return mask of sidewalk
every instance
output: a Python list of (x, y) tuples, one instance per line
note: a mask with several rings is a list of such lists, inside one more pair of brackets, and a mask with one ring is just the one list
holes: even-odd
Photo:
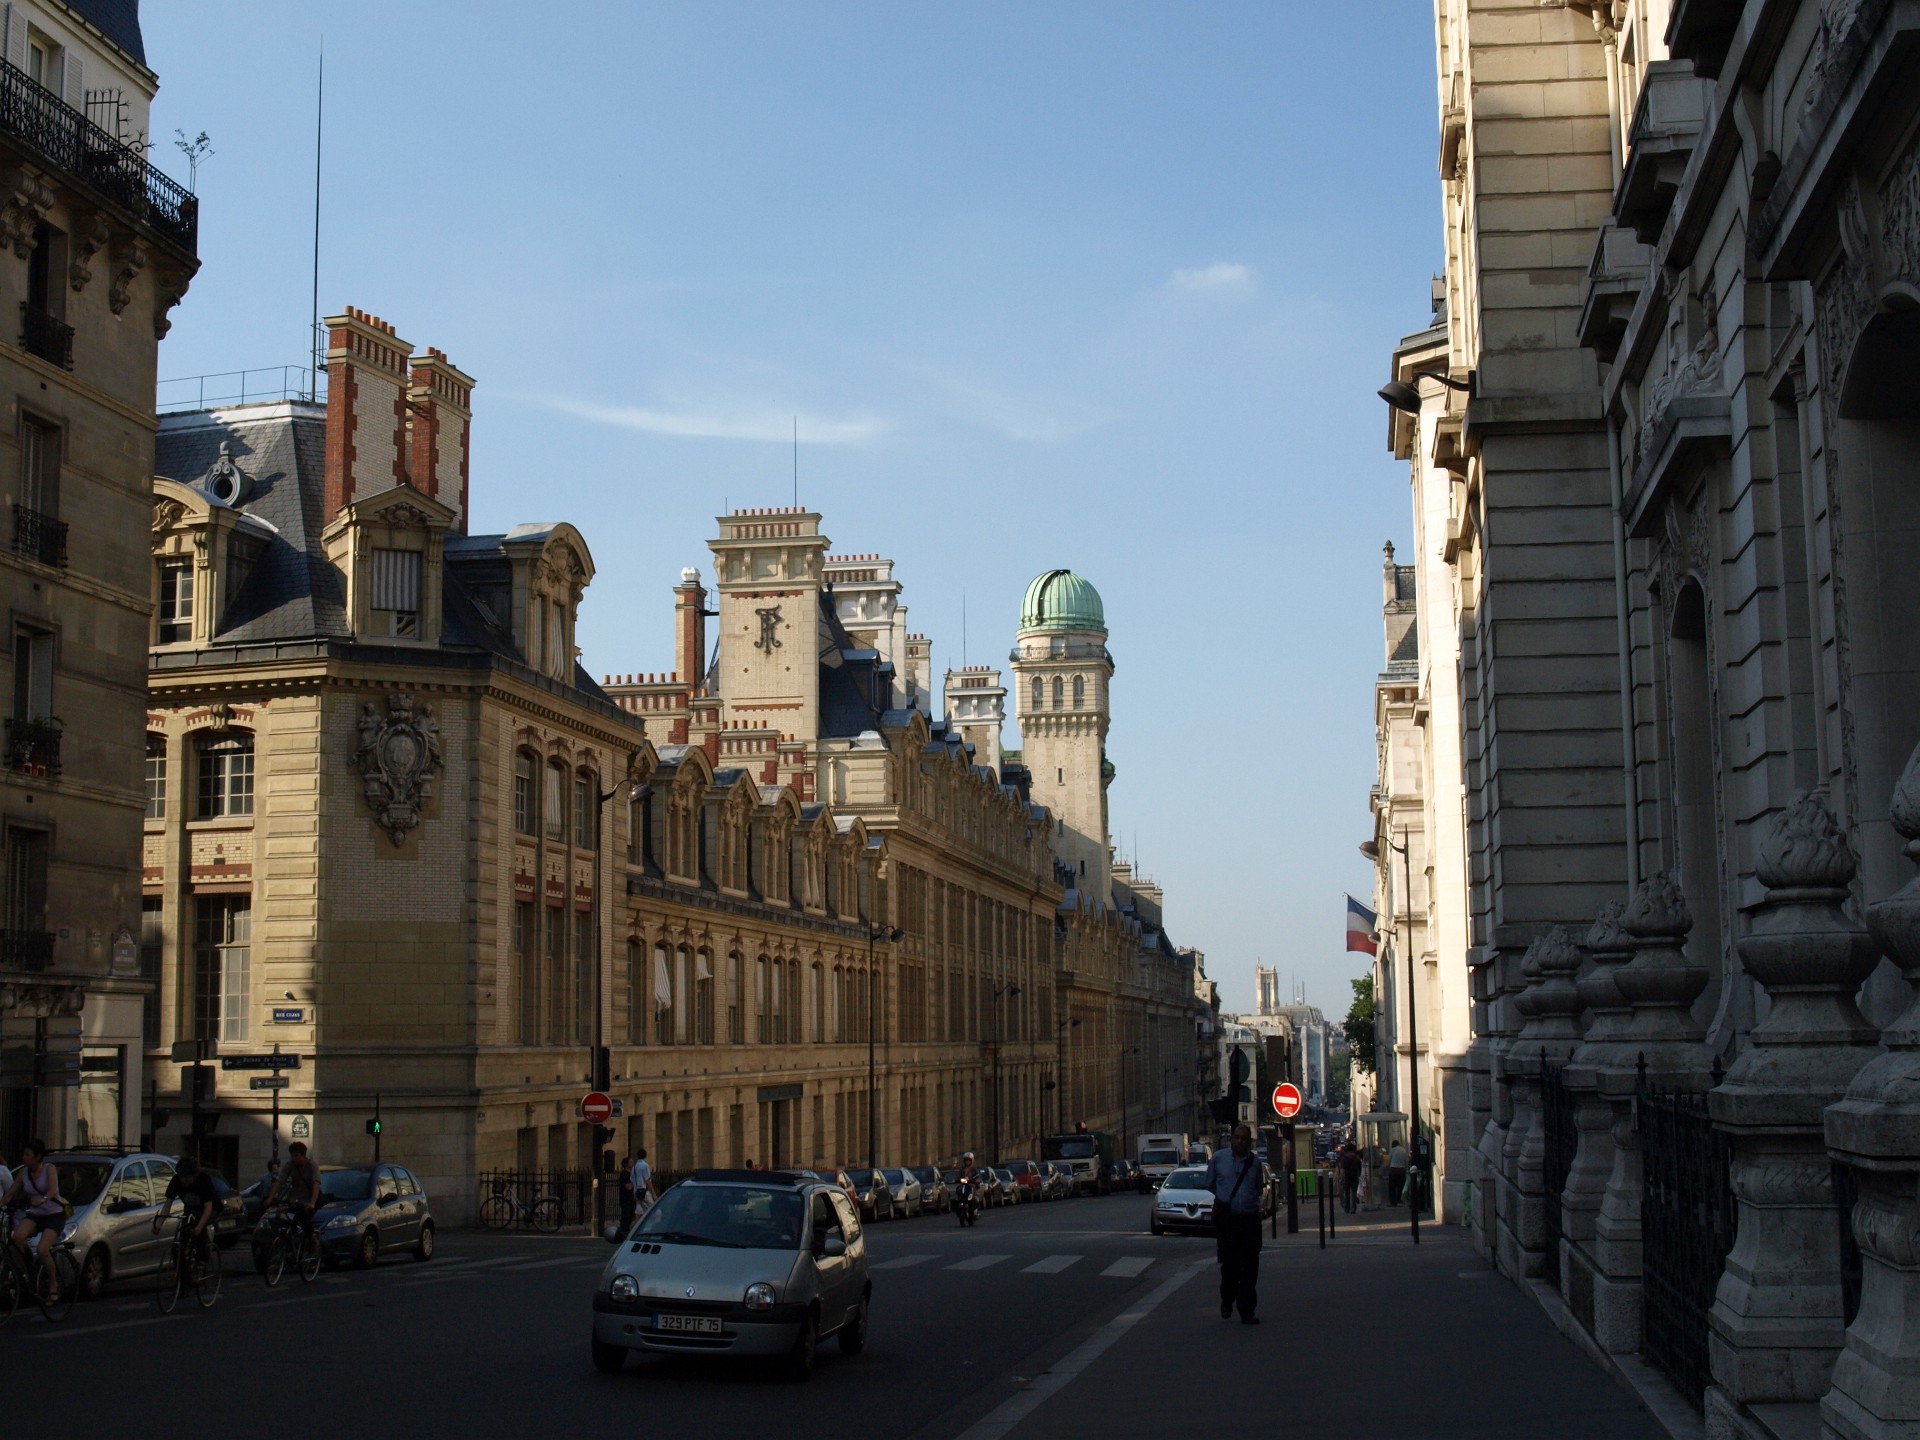
[(1146, 1296), (967, 1432), (962, 1440), (1030, 1440), (1093, 1432), (1108, 1440), (1226, 1431), (1349, 1440), (1663, 1440), (1667, 1434), (1628, 1391), (1562, 1336), (1534, 1302), (1479, 1259), (1461, 1228), (1424, 1226), (1416, 1249), (1403, 1221), (1367, 1215), (1320, 1250), (1314, 1230), (1267, 1240), (1261, 1262), (1259, 1327), (1220, 1320), (1216, 1272), (1209, 1253)]

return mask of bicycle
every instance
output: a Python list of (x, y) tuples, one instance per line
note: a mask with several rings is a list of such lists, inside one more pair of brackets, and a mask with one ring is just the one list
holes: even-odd
[[(313, 1283), (322, 1270), (322, 1257), (317, 1229), (302, 1232), (290, 1208), (276, 1205), (262, 1220), (254, 1242), (256, 1265), (269, 1289), (278, 1285), (290, 1261), (294, 1262), (303, 1283)], [(305, 1238), (304, 1248), (296, 1246), (296, 1237)]]
[[(4, 1219), (6, 1234), (0, 1238), (5, 1254), (0, 1261), (0, 1325), (5, 1325), (26, 1297), (32, 1297), (49, 1323), (60, 1323), (70, 1312), (78, 1291), (78, 1267), (70, 1244), (45, 1231), (35, 1236), (33, 1255), (24, 1257), (9, 1236), (18, 1219), (9, 1212)], [(38, 1245), (52, 1244), (57, 1299), (48, 1300), (46, 1290), (46, 1272), (38, 1254)]]
[(559, 1197), (551, 1194), (535, 1196), (530, 1203), (523, 1201), (503, 1184), (495, 1183), (492, 1194), (480, 1207), (481, 1224), (490, 1229), (503, 1229), (517, 1222), (545, 1233), (556, 1233), (562, 1222), (562, 1207)]
[(191, 1285), (201, 1309), (210, 1308), (218, 1299), (221, 1287), (221, 1266), (220, 1251), (209, 1232), (202, 1245), (191, 1245), (192, 1229), (185, 1217), (175, 1221), (174, 1234), (162, 1256), (158, 1273), (157, 1305), (162, 1314), (170, 1314), (177, 1306), (184, 1291)]

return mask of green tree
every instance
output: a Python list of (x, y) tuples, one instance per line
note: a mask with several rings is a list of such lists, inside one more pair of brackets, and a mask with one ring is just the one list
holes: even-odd
[(1372, 1073), (1374, 1069), (1376, 1010), (1373, 978), (1370, 974), (1352, 979), (1354, 998), (1342, 1028), (1348, 1042), (1351, 1060), (1355, 1069), (1364, 1073)]

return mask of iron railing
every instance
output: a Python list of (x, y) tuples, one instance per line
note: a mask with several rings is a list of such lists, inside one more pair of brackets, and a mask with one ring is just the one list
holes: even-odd
[[(1708, 1315), (1736, 1231), (1736, 1208), (1729, 1181), (1730, 1149), (1727, 1137), (1711, 1125), (1704, 1093), (1649, 1086), (1643, 1056), (1638, 1067), (1637, 1118), (1642, 1150), (1643, 1354), (1700, 1409), (1709, 1380)], [(1719, 1084), (1720, 1072), (1716, 1061), (1712, 1083)]]
[(1557, 1287), (1561, 1278), (1561, 1243), (1563, 1235), (1563, 1195), (1574, 1160), (1578, 1141), (1575, 1125), (1573, 1095), (1564, 1082), (1563, 1067), (1548, 1065), (1543, 1046), (1539, 1072), (1540, 1106), (1544, 1140), (1543, 1163), (1543, 1212), (1544, 1278)]
[(65, 568), (68, 563), (67, 544), (69, 527), (67, 523), (16, 502), (12, 507), (13, 523), (13, 547), (16, 554), (24, 555), (51, 566)]
[(156, 409), (160, 414), (277, 401), (325, 401), (327, 394), (325, 369), (316, 372), (308, 367), (289, 365), (160, 380), (157, 385)]
[(73, 347), (74, 331), (72, 326), (63, 323), (49, 311), (22, 300), (21, 305), (21, 348), (38, 357), (66, 369), (72, 369), (74, 364)]
[(517, 1224), (523, 1227), (532, 1224), (532, 1207), (537, 1200), (550, 1196), (560, 1201), (562, 1225), (589, 1224), (592, 1219), (592, 1172), (576, 1170), (528, 1170), (481, 1171), (477, 1178), (481, 1204), (495, 1194), (509, 1194), (520, 1202)]
[(5, 929), (0, 929), (0, 967), (33, 972), (45, 971), (51, 967), (55, 937), (51, 932)]
[(197, 253), (198, 198), (146, 161), (143, 150), (120, 142), (10, 62), (0, 61), (0, 132), (67, 173), (190, 254)]
[(1851, 1167), (1839, 1161), (1832, 1161), (1831, 1165), (1832, 1185), (1839, 1239), (1840, 1271), (1843, 1306), (1843, 1323), (1850, 1326), (1856, 1317), (1860, 1306), (1863, 1277), (1861, 1253), (1852, 1227), (1852, 1216), (1858, 1197), (1858, 1191)]
[(61, 725), (53, 719), (19, 720), (8, 718), (5, 722), (5, 766), (9, 770), (45, 778), (58, 777), (61, 772)]

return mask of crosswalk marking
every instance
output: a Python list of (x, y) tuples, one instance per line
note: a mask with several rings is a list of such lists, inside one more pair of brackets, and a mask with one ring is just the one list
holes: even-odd
[(1100, 1273), (1105, 1277), (1134, 1278), (1144, 1272), (1153, 1262), (1151, 1257), (1140, 1257), (1135, 1256), (1118, 1258)]
[(1050, 1255), (1025, 1267), (1022, 1273), (1047, 1274), (1055, 1274), (1065, 1270), (1084, 1257), (1077, 1255)]
[(908, 1268), (938, 1258), (931, 1254), (913, 1254), (898, 1257), (869, 1265), (870, 1270), (894, 1270)]
[(977, 1271), (985, 1269), (1012, 1258), (1009, 1254), (979, 1254), (968, 1259), (945, 1267), (949, 1271)]

